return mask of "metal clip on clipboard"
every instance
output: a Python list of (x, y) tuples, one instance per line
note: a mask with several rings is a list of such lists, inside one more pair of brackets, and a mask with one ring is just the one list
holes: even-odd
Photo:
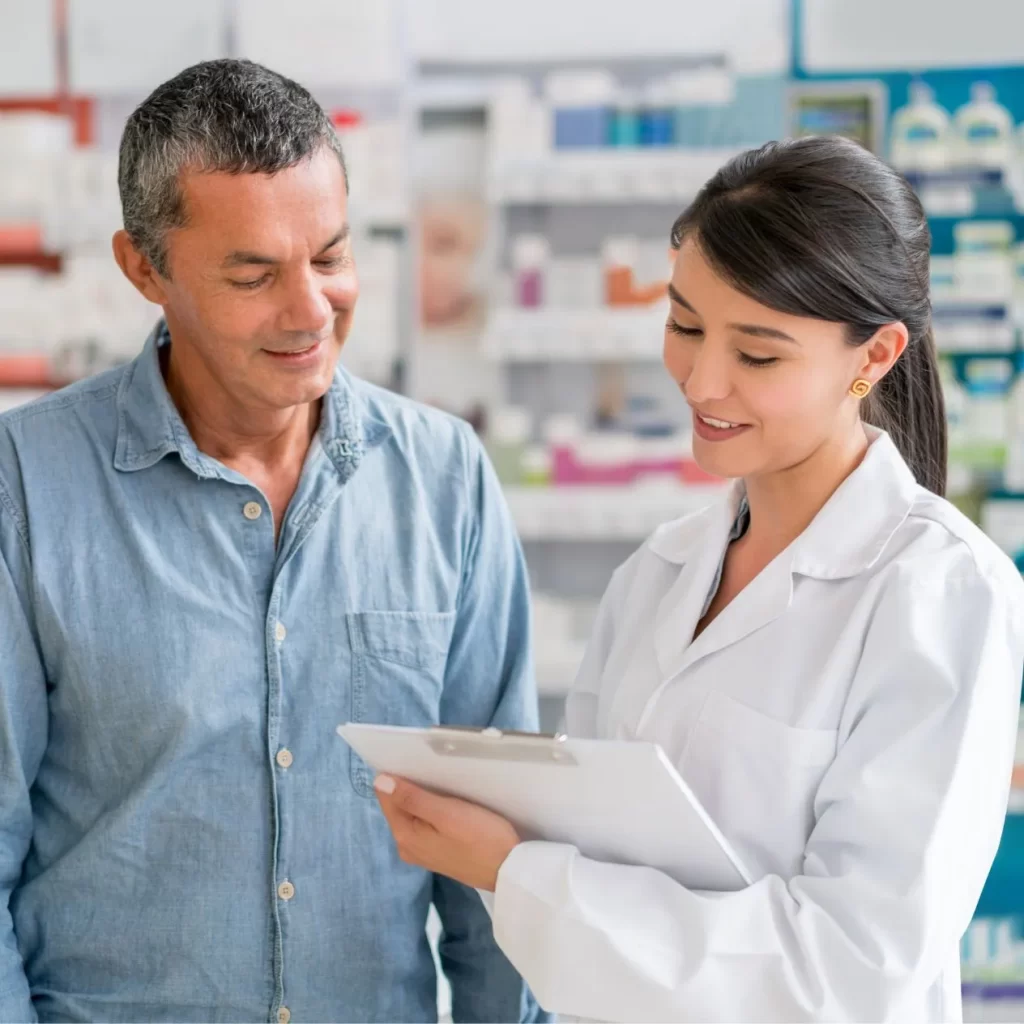
[(481, 730), (467, 727), (439, 726), (431, 730), (428, 742), (433, 751), (442, 756), (456, 758), (467, 758), (557, 764), (569, 767), (577, 766), (577, 760), (564, 745), (567, 737), (563, 734), (540, 734), (515, 731), (505, 731), (492, 727)]

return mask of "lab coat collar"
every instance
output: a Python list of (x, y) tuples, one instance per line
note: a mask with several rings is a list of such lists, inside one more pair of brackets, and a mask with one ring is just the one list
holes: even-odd
[(662, 677), (636, 696), (641, 699), (636, 735), (647, 726), (660, 694), (679, 674), (703, 658), (741, 640), (779, 618), (792, 603), (794, 574), (832, 580), (856, 576), (873, 566), (912, 506), (917, 494), (916, 481), (888, 436), (872, 428), (869, 432), (870, 446), (860, 466), (844, 481), (800, 537), (773, 560), (697, 638), (693, 635), (745, 493), (741, 482), (735, 482), (721, 501), (698, 515), (662, 527), (649, 543), (650, 549), (661, 558), (680, 566), (679, 576), (660, 603), (655, 622), (654, 647)]
[[(919, 485), (889, 436), (878, 428), (867, 427), (870, 445), (862, 462), (836, 491), (807, 528), (790, 547), (788, 560), (793, 573), (820, 579), (843, 579), (858, 575), (874, 566), (915, 502)], [(720, 555), (745, 493), (742, 481), (735, 481), (722, 499), (699, 514), (662, 526), (649, 541), (650, 550), (665, 560), (683, 566), (710, 545)]]

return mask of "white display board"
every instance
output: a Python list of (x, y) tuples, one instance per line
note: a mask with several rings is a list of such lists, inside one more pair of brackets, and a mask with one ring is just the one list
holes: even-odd
[(245, 0), (239, 6), (235, 27), (237, 55), (257, 61), (310, 87), (371, 87), (397, 85), (400, 81), (402, 68), (398, 0), (271, 0)]
[(51, 96), (57, 89), (57, 66), (55, 18), (51, 0), (0, 0), (0, 97)]
[(630, 0), (624, 3), (595, 3), (591, 0), (520, 0), (513, 3), (494, 3), (483, 0), (416, 0), (410, 6), (411, 44), (419, 58), (441, 61), (525, 61), (582, 58), (674, 56), (725, 54), (740, 74), (770, 74), (786, 71), (789, 59), (789, 0)]
[(1020, 0), (895, 0), (804, 0), (802, 27), (803, 64), (808, 71), (820, 73), (856, 71), (921, 70), (942, 67), (968, 67), (992, 65), (1018, 65), (1024, 63), (1024, 2)]
[(139, 0), (68, 0), (69, 81), (72, 92), (99, 95), (117, 95), (146, 93), (188, 66), (198, 62), (224, 56), (227, 33), (227, 16), (225, 0), (175, 0), (169, 3), (144, 3)]

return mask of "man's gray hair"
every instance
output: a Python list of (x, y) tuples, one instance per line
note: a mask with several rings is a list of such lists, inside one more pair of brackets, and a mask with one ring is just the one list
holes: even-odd
[(124, 226), (135, 247), (149, 259), (160, 275), (169, 276), (165, 241), (168, 230), (188, 223), (180, 179), (184, 171), (271, 174), (295, 165), (324, 147), (335, 153), (347, 178), (341, 146), (328, 115), (304, 87), (258, 64), (246, 60), (222, 59), (196, 64), (157, 88), (129, 117), (121, 139), (118, 178)]

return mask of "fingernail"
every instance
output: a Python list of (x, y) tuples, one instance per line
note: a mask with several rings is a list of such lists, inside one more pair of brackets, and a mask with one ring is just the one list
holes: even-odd
[(386, 775), (380, 775), (375, 778), (374, 787), (377, 791), (387, 795), (392, 795), (396, 789), (396, 784), (394, 779)]

